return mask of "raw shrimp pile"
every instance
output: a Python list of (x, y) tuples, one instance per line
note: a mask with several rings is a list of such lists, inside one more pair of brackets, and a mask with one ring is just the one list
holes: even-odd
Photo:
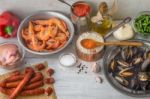
[(26, 28), (22, 30), (22, 36), (25, 42), (27, 47), (32, 50), (37, 51), (53, 51), (62, 47), (67, 43), (70, 33), (69, 33), (66, 23), (62, 20), (58, 18), (54, 18), (56, 17), (45, 20), (39, 20), (31, 21), (29, 22), (29, 26)]

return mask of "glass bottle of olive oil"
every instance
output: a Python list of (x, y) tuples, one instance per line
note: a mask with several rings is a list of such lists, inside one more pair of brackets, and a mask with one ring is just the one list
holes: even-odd
[(100, 3), (97, 13), (97, 15), (92, 17), (91, 18), (91, 22), (90, 27), (91, 25), (91, 30), (99, 33), (103, 36), (112, 28), (112, 25), (113, 23), (111, 15), (108, 13), (108, 7), (106, 2), (101, 2), (103, 3)]
[(111, 17), (110, 16), (106, 16), (102, 18), (104, 19), (95, 23), (91, 22), (91, 30), (96, 32), (102, 35), (102, 36), (106, 36), (105, 35), (112, 27), (113, 22)]

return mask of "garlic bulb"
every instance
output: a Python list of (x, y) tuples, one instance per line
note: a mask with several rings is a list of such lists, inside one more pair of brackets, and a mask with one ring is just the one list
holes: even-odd
[(132, 27), (128, 24), (126, 24), (113, 33), (114, 37), (118, 40), (127, 40), (133, 38), (134, 34)]
[(97, 12), (97, 15), (92, 17), (91, 20), (93, 23), (97, 23), (98, 21), (102, 21), (103, 19), (103, 17), (101, 13), (99, 12)]
[(91, 67), (91, 71), (95, 73), (99, 73), (101, 69), (99, 65), (95, 62), (94, 62)]

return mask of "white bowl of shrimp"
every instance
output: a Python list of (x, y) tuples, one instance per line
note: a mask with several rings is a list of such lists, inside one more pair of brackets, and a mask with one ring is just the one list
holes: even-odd
[(51, 11), (39, 11), (25, 18), (21, 23), (18, 30), (17, 36), (19, 44), (27, 51), (34, 54), (39, 55), (50, 55), (59, 52), (65, 48), (72, 40), (74, 35), (74, 27), (72, 23), (69, 18), (68, 18), (64, 15), (60, 13)]

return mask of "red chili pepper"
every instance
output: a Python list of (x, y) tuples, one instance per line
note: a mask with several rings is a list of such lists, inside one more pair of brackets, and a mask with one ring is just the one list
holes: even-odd
[(0, 16), (0, 36), (6, 38), (15, 37), (17, 33), (17, 32), (20, 22), (19, 18), (15, 15), (8, 11), (3, 12)]

